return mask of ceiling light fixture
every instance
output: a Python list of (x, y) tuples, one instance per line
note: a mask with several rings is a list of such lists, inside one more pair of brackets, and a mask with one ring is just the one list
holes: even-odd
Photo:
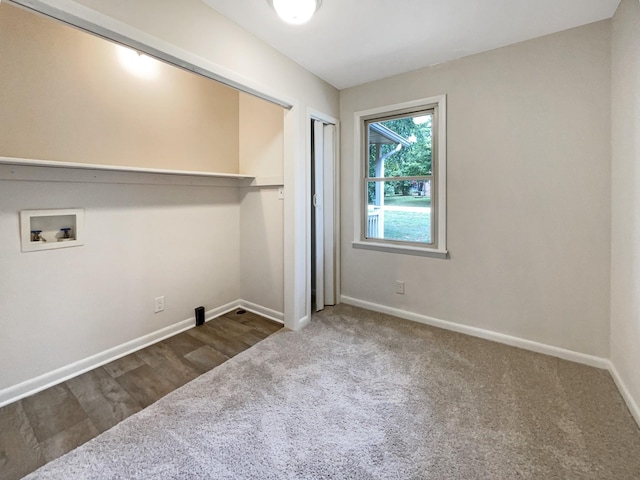
[(309, 21), (320, 6), (322, 0), (267, 0), (272, 6), (280, 18), (285, 22), (290, 24), (299, 25), (303, 24)]

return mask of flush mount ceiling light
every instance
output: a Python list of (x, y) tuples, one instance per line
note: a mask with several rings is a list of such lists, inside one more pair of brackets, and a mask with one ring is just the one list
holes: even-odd
[(322, 0), (267, 0), (272, 6), (280, 18), (287, 23), (297, 25), (303, 24), (309, 21), (315, 12), (320, 6)]

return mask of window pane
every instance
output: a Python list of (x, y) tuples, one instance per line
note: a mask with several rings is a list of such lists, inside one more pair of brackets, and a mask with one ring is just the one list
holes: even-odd
[(373, 181), (367, 182), (367, 193), (368, 197), (367, 216), (365, 231), (366, 238), (415, 242), (432, 244), (432, 238), (431, 180), (421, 180), (417, 181)]
[(432, 131), (433, 113), (423, 113), (412, 116), (376, 122), (368, 123), (368, 141), (369, 145), (368, 158), (368, 177), (404, 177), (409, 176), (432, 175)]

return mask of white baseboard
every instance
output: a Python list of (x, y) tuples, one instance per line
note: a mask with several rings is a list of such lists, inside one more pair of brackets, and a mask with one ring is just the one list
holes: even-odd
[[(16, 401), (94, 369), (108, 363), (189, 329), (195, 325), (195, 316), (172, 325), (81, 360), (13, 386), (0, 390), (0, 407)], [(205, 320), (208, 321), (235, 309), (241, 306), (242, 301), (238, 300), (205, 312)]]
[[(205, 323), (211, 320), (227, 313), (241, 307), (241, 300), (236, 300), (220, 307), (215, 308), (205, 312)], [(194, 322), (193, 325), (195, 325), (195, 316), (190, 319)]]
[(470, 326), (463, 325), (370, 302), (346, 296), (340, 296), (343, 303), (382, 313), (444, 329), (461, 333), (544, 354), (609, 371), (617, 387), (636, 423), (640, 426), (640, 407), (631, 394), (614, 365), (610, 360), (532, 341)]
[(311, 316), (307, 315), (304, 316), (304, 317), (300, 319), (298, 323), (297, 330), (301, 330), (308, 326), (311, 322)]
[(630, 412), (634, 418), (639, 427), (640, 425), (640, 408), (638, 404), (632, 396), (626, 385), (619, 374), (615, 366), (612, 362), (609, 362), (609, 370), (617, 387), (621, 394)]
[(282, 313), (245, 300), (239, 300), (239, 307), (256, 314), (274, 321), (279, 323), (284, 324), (284, 314)]
[[(413, 321), (525, 349), (608, 370), (611, 374), (620, 392), (636, 422), (640, 425), (640, 408), (631, 395), (615, 367), (609, 360), (498, 333), (473, 327), (467, 326), (345, 296), (340, 296), (343, 303), (391, 315)], [(175, 324), (100, 353), (0, 391), (0, 407), (14, 402), (139, 350), (189, 329), (195, 325), (195, 316)], [(238, 308), (242, 308), (280, 323), (284, 322), (284, 314), (244, 300), (238, 300), (205, 312), (205, 321), (209, 321)], [(310, 322), (309, 316), (301, 320), (301, 329)]]
[(602, 358), (528, 340), (499, 333), (492, 331), (451, 322), (370, 302), (346, 296), (340, 296), (343, 303), (390, 315), (424, 324), (481, 338), (539, 353), (548, 355), (602, 369), (609, 369), (610, 363), (608, 359)]

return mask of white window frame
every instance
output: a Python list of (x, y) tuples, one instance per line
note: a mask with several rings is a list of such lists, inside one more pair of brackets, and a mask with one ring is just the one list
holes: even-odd
[[(354, 117), (354, 205), (354, 239), (352, 243), (352, 248), (395, 253), (446, 258), (448, 253), (446, 246), (447, 218), (446, 201), (447, 197), (446, 188), (447, 159), (446, 126), (446, 94), (355, 112)], [(369, 152), (365, 147), (366, 134), (365, 121), (378, 116), (392, 115), (397, 112), (408, 109), (427, 109), (435, 107), (437, 114), (436, 126), (434, 140), (434, 156), (437, 160), (435, 174), (436, 211), (432, 218), (435, 223), (435, 240), (433, 244), (421, 246), (414, 243), (391, 242), (381, 239), (365, 238), (364, 227), (365, 223), (363, 219), (366, 194), (365, 188), (366, 168), (366, 163), (364, 155)]]

